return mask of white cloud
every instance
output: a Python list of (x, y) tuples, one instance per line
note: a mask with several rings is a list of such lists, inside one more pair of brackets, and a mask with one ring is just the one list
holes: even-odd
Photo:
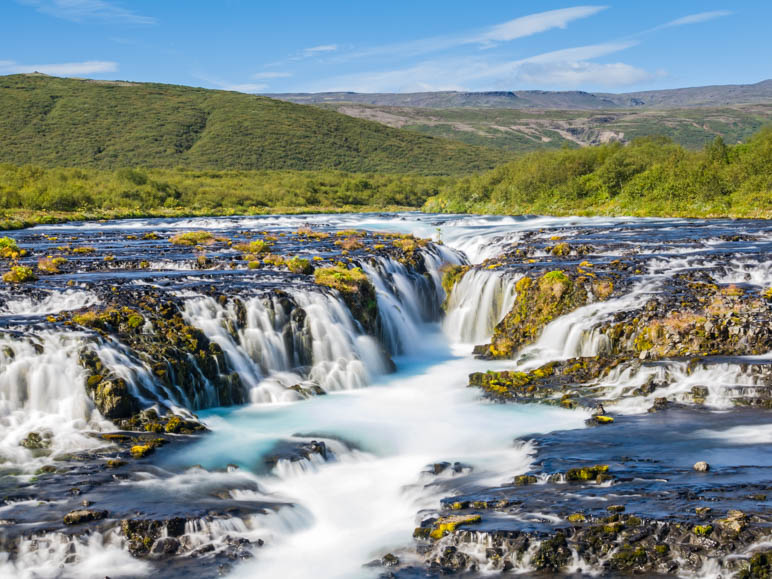
[(693, 14), (680, 18), (671, 21), (657, 28), (667, 28), (704, 22), (731, 15), (733, 12), (726, 10), (719, 10), (715, 11), (711, 11)]
[(268, 84), (252, 83), (247, 83), (243, 84), (230, 84), (218, 85), (218, 88), (222, 90), (239, 92), (250, 93), (258, 93), (263, 91), (268, 88)]
[(400, 43), (364, 48), (340, 55), (337, 60), (344, 61), (356, 58), (367, 58), (381, 56), (408, 55), (412, 56), (453, 49), (464, 46), (477, 45), (484, 48), (558, 28), (564, 29), (571, 21), (588, 17), (607, 8), (604, 6), (580, 6), (576, 7), (536, 13), (513, 19), (481, 30), (454, 35), (439, 36)]
[(16, 0), (21, 3), (35, 7), (37, 11), (48, 15), (78, 23), (89, 21), (112, 22), (137, 25), (154, 25), (158, 23), (155, 18), (141, 15), (116, 3), (105, 0)]
[(607, 87), (627, 86), (651, 79), (653, 75), (642, 69), (621, 62), (617, 63), (601, 64), (583, 61), (577, 62), (562, 62), (541, 64), (533, 63), (527, 63), (518, 71), (517, 78), (524, 83), (543, 86), (547, 85), (565, 87), (578, 87), (584, 85), (595, 85)]
[(13, 61), (0, 61), (0, 72), (7, 74), (12, 74), (38, 72), (51, 75), (62, 76), (76, 76), (114, 72), (118, 71), (118, 63), (109, 61), (93, 61), (47, 64), (32, 64), (30, 65), (20, 64)]
[(252, 78), (258, 80), (268, 79), (287, 78), (291, 77), (293, 73), (287, 72), (263, 72), (257, 73), (252, 75)]
[(555, 28), (565, 29), (570, 21), (591, 16), (605, 9), (605, 6), (579, 6), (575, 7), (548, 11), (529, 15), (517, 18), (492, 27), (486, 31), (470, 38), (467, 43), (507, 42), (515, 39), (529, 36)]
[(590, 60), (615, 53), (634, 46), (635, 41), (582, 46), (548, 52), (517, 60), (492, 61), (478, 56), (474, 57), (437, 59), (422, 62), (408, 68), (346, 75), (324, 80), (311, 89), (319, 91), (404, 92), (446, 90), (488, 90), (492, 85), (513, 90), (525, 85), (549, 85), (565, 87), (591, 85), (612, 87), (630, 85), (649, 79), (652, 75), (643, 70), (621, 62), (606, 64), (595, 63)]
[(302, 56), (306, 57), (310, 57), (315, 56), (319, 54), (333, 52), (338, 50), (338, 46), (335, 44), (329, 44), (327, 45), (321, 45), (307, 48), (302, 51)]

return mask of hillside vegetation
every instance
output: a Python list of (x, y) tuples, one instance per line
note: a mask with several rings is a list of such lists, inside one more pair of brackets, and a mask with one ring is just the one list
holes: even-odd
[(182, 168), (200, 170), (320, 170), (331, 169), (356, 172), (412, 173), (437, 175), (486, 170), (510, 158), (503, 152), (399, 130), (376, 123), (350, 117), (331, 111), (241, 93), (157, 84), (93, 81), (33, 75), (13, 75), (0, 78), (0, 163), (111, 169), (123, 167)]
[(772, 128), (765, 128), (744, 144), (728, 146), (719, 138), (700, 151), (689, 151), (663, 137), (639, 138), (629, 145), (611, 144), (585, 148), (532, 153), (481, 175), (447, 177), (328, 171), (203, 171), (133, 168), (113, 170), (0, 165), (0, 228), (18, 227), (38, 222), (91, 218), (289, 212), (391, 210), (411, 208), (434, 212), (521, 213), (603, 215), (772, 217)]
[(519, 153), (549, 149), (595, 145), (613, 141), (628, 142), (642, 136), (657, 134), (667, 136), (677, 143), (691, 149), (701, 149), (718, 135), (731, 144), (746, 140), (763, 126), (772, 122), (772, 102), (766, 103), (704, 108), (660, 109), (641, 107), (629, 109), (595, 110), (544, 110), (501, 108), (430, 108), (385, 106), (358, 104), (319, 104), (318, 106), (354, 117), (375, 121), (393, 127), (433, 136), (457, 140), (473, 145), (498, 148)]
[(482, 175), (460, 178), (424, 205), (426, 211), (518, 214), (525, 213), (561, 215), (580, 214), (663, 216), (719, 216), (772, 217), (772, 126), (756, 133), (747, 143), (727, 146), (719, 136), (701, 151), (689, 151), (663, 137), (640, 138), (626, 146), (616, 143), (587, 148), (531, 153)]

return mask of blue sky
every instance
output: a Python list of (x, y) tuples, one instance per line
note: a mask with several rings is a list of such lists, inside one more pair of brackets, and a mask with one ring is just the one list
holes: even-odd
[(771, 2), (758, 0), (670, 1), (584, 3), (548, 1), (427, 0), (266, 2), (237, 0), (0, 0), (0, 75), (35, 70), (55, 75), (172, 83), (251, 92), (309, 92), (348, 90), (363, 92), (402, 92), (436, 90), (580, 90), (617, 92), (714, 84), (751, 83), (772, 77)]

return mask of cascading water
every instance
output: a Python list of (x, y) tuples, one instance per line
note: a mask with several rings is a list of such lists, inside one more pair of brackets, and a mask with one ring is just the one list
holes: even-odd
[[(27, 470), (33, 470), (47, 459), (64, 453), (101, 446), (99, 442), (85, 435), (85, 429), (111, 428), (111, 424), (102, 418), (85, 390), (85, 371), (78, 363), (79, 351), (82, 345), (82, 336), (42, 332), (38, 332), (35, 337), (22, 338), (5, 335), (0, 338), (0, 456), (16, 468), (20, 466)], [(30, 432), (38, 433), (41, 443), (20, 445)]]
[(489, 339), (495, 326), (512, 308), (516, 295), (515, 285), (519, 277), (488, 270), (472, 270), (464, 275), (454, 287), (447, 301), (447, 314), (443, 323), (443, 328), (450, 339), (457, 342), (479, 344)]
[[(217, 383), (209, 361), (190, 353), (191, 376), (181, 377), (109, 337), (77, 331), (5, 333), (0, 344), (0, 456), (29, 473), (52, 458), (83, 449), (99, 449), (106, 460), (117, 452), (86, 432), (115, 428), (98, 413), (86, 390), (87, 374), (78, 361), (84, 350), (96, 353), (106, 375), (123, 379), (142, 407), (187, 416), (197, 410), (212, 432), (139, 465), (95, 494), (111, 514), (91, 533), (48, 533), (19, 539), (17, 553), (0, 555), (0, 572), (10, 576), (142, 576), (158, 572), (154, 552), (148, 561), (130, 557), (118, 522), (136, 511), (161, 520), (192, 509), (179, 538), (179, 558), (252, 557), (223, 570), (233, 576), (359, 577), (383, 572), (361, 566), (393, 550), (408, 563), (425, 564), (409, 548), (414, 527), (441, 512), (440, 500), (452, 495), (511, 486), (512, 477), (533, 468), (537, 445), (512, 439), (537, 433), (581, 428), (590, 412), (545, 406), (491, 404), (480, 400), (480, 391), (466, 387), (470, 371), (530, 370), (547, 362), (608, 353), (612, 343), (597, 327), (614, 315), (642, 308), (674, 275), (693, 271), (712, 272), (719, 283), (753, 285), (756, 292), (768, 282), (768, 265), (755, 271), (752, 260), (740, 254), (729, 264), (702, 254), (721, 246), (716, 235), (734, 232), (734, 223), (703, 233), (692, 222), (600, 219), (343, 216), (266, 217), (153, 221), (153, 230), (202, 228), (224, 234), (251, 228), (279, 234), (300, 226), (354, 228), (440, 236), (446, 245), (425, 245), (403, 262), (378, 254), (350, 262), (362, 268), (376, 289), (379, 317), (376, 335), (368, 335), (339, 292), (292, 278), (277, 286), (267, 271), (265, 284), (222, 280), (248, 271), (246, 265), (199, 272), (196, 260), (157, 254), (148, 266), (166, 274), (131, 280), (133, 288), (159, 287), (175, 297), (184, 321), (221, 350), (216, 372), (238, 375), (238, 381)], [(514, 307), (516, 282), (532, 268), (558, 269), (546, 248), (557, 230), (590, 245), (600, 237), (617, 236), (620, 244), (592, 261), (608, 261), (632, 254), (653, 255), (622, 295), (579, 308), (546, 324), (538, 340), (516, 353), (515, 359), (494, 362), (472, 359), (470, 345), (488, 342), (496, 324)], [(726, 409), (737, 396), (753, 397), (769, 375), (745, 367), (769, 362), (765, 359), (709, 361), (697, 366), (678, 361), (621, 366), (586, 387), (621, 415), (643, 414), (659, 396), (688, 403), (696, 386), (708, 407)], [(39, 300), (7, 294), (1, 318), (42, 316), (109, 303), (111, 291), (58, 290)], [(444, 266), (480, 263), (525, 240), (540, 242), (523, 269), (474, 267), (464, 274), (446, 299), (441, 284)], [(658, 244), (644, 241), (657, 228), (670, 231), (682, 227), (684, 240), (705, 234), (697, 256), (686, 244), (658, 255)], [(51, 229), (126, 231), (149, 229), (150, 221), (129, 221), (111, 225), (59, 225)], [(483, 530), (464, 549), (484, 567), (492, 536)], [(535, 542), (521, 557), (509, 560), (516, 571), (531, 572), (539, 548)], [(546, 508), (520, 518), (535, 525), (562, 520)], [(43, 453), (18, 445), (32, 431), (51, 445)], [(218, 409), (232, 400), (225, 388), (243, 389), (248, 405)], [(297, 448), (322, 441), (327, 451), (298, 454)], [(572, 569), (587, 572), (590, 565), (573, 552)], [(142, 335), (160, 331), (147, 322), (132, 330)], [(650, 382), (658, 383), (654, 393), (634, 393)], [(306, 240), (292, 251), (316, 251)], [(11, 519), (19, 507), (4, 505)]]

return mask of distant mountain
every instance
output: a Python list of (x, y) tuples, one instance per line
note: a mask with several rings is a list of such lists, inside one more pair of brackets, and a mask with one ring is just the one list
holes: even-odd
[(360, 104), (422, 108), (483, 108), (589, 110), (648, 107), (653, 108), (675, 108), (763, 103), (772, 101), (772, 79), (749, 85), (723, 85), (625, 93), (592, 93), (580, 91), (533, 91), (458, 92), (454, 91), (410, 93), (364, 93), (344, 92), (267, 94), (273, 98), (303, 104), (355, 103)]
[(126, 166), (177, 167), (196, 169), (331, 169), (360, 172), (444, 174), (485, 170), (512, 157), (508, 152), (466, 144), (462, 142), (410, 132), (326, 110), (248, 94), (160, 84), (56, 78), (38, 74), (0, 76), (0, 163), (113, 168)]

